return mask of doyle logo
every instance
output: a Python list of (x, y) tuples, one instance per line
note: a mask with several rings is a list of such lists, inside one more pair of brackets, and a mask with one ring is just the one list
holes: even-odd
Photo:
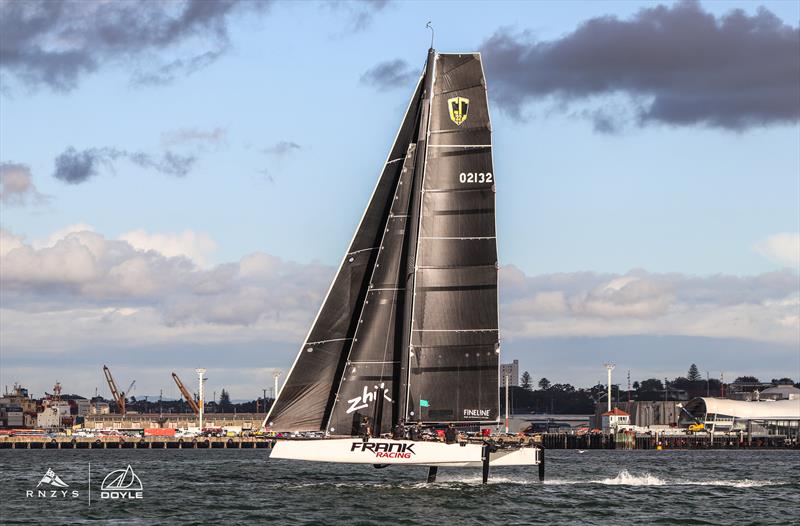
[(69, 490), (69, 485), (62, 480), (52, 469), (48, 469), (37, 485), (35, 490), (26, 490), (26, 498), (77, 498), (79, 494), (77, 490)]
[(490, 410), (486, 409), (463, 409), (463, 416), (467, 418), (490, 418)]
[(393, 402), (389, 395), (389, 388), (385, 387), (384, 382), (379, 385), (376, 385), (372, 391), (368, 390), (367, 386), (364, 386), (362, 394), (355, 398), (347, 400), (350, 405), (346, 411), (347, 415), (357, 410), (365, 408), (372, 402), (376, 401), (378, 389), (383, 389), (384, 395), (384, 399), (392, 404)]
[(467, 120), (469, 107), (469, 99), (464, 97), (454, 97), (447, 100), (450, 118), (458, 127)]
[(351, 444), (351, 452), (357, 451), (364, 452), (368, 451), (374, 454), (376, 458), (401, 458), (410, 459), (415, 453), (413, 449), (414, 444), (400, 443), (376, 442), (368, 442), (358, 441)]
[(143, 499), (143, 487), (140, 479), (134, 472), (129, 464), (126, 469), (115, 470), (109, 473), (104, 479), (101, 485), (101, 499)]

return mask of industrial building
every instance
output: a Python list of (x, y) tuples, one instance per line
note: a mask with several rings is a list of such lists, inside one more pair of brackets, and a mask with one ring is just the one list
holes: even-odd
[(686, 404), (679, 423), (686, 425), (697, 423), (704, 424), (705, 430), (712, 433), (716, 431), (739, 431), (751, 434), (781, 435), (789, 437), (800, 437), (800, 399), (747, 401), (700, 397), (693, 399)]

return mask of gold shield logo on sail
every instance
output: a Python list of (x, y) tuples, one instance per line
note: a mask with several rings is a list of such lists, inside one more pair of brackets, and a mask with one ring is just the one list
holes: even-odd
[(458, 126), (467, 120), (469, 107), (469, 99), (462, 97), (454, 97), (447, 100), (448, 102), (449, 114), (452, 121)]

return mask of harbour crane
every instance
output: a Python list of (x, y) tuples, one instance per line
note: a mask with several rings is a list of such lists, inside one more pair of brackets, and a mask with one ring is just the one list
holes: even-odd
[(104, 373), (111, 392), (112, 397), (117, 404), (118, 410), (121, 415), (125, 415), (126, 411), (124, 393), (120, 393), (115, 382), (109, 368), (104, 364), (103, 369)]
[(173, 371), (172, 376), (178, 387), (181, 393), (194, 413), (195, 415), (199, 414), (199, 407), (197, 403), (181, 381), (177, 374)]

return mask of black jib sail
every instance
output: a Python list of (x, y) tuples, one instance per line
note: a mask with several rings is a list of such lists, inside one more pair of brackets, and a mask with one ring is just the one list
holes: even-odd
[[(353, 435), (367, 417), (371, 426), (387, 431), (400, 420), (434, 422), (492, 421), (498, 417), (498, 331), (494, 177), (491, 154), (491, 130), (481, 57), (477, 54), (440, 54), (430, 50), (426, 67), (413, 96), (367, 210), (316, 319), (267, 420), (273, 430), (301, 431), (320, 430), (337, 435)], [(376, 411), (376, 401), (382, 401), (381, 411)]]

